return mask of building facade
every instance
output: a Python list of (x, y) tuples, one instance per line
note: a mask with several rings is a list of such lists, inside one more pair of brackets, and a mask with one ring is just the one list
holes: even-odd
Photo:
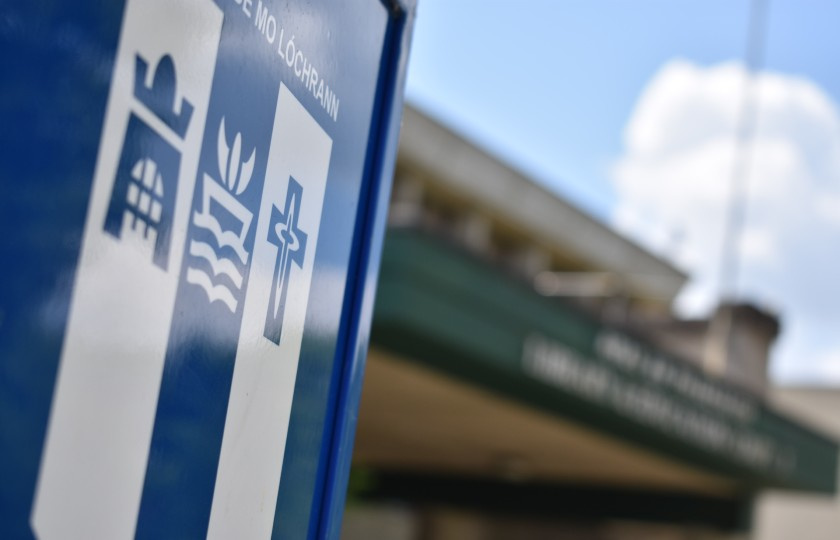
[[(346, 538), (443, 538), (708, 539), (744, 537), (753, 529), (754, 501), (767, 488), (827, 494), (836, 491), (837, 446), (830, 438), (775, 409), (766, 399), (766, 354), (780, 328), (774, 316), (749, 305), (722, 305), (710, 322), (674, 319), (669, 307), (688, 277), (680, 270), (628, 240), (411, 107), (405, 116), (357, 433), (345, 534)], [(708, 329), (723, 321), (728, 331), (717, 350), (707, 341)]]
[[(835, 540), (840, 534), (840, 498), (836, 493), (830, 497), (798, 492), (769, 491), (761, 495), (757, 502), (755, 513), (754, 540), (786, 540), (792, 538), (799, 540)], [(796, 417), (835, 438), (840, 440), (840, 391), (836, 388), (798, 386), (800, 387), (780, 387), (771, 390), (770, 397), (777, 405)]]

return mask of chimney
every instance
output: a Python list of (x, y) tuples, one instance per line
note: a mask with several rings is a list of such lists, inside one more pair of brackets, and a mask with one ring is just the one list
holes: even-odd
[(770, 349), (780, 331), (780, 323), (776, 316), (751, 304), (745, 303), (724, 303), (719, 306), (710, 322), (704, 357), (704, 366), (708, 372), (720, 376), (761, 396), (765, 395), (767, 384), (767, 366)]

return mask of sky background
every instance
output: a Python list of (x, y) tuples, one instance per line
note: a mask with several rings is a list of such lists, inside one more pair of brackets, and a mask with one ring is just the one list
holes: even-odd
[[(602, 0), (576, 1), (420, 0), (407, 85), (408, 100), (564, 197), (688, 271), (693, 277), (674, 307), (684, 316), (704, 316), (715, 302), (723, 217), (729, 195), (751, 2), (744, 0), (682, 2)], [(772, 355), (771, 376), (779, 382), (840, 385), (840, 211), (840, 35), (840, 4), (810, 0), (769, 0), (762, 68), (752, 87), (758, 119), (750, 148), (747, 221), (738, 242), (742, 270), (736, 288), (739, 297), (775, 311), (782, 319), (783, 333)]]

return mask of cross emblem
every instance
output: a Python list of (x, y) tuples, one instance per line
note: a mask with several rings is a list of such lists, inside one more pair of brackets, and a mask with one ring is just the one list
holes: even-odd
[(264, 332), (264, 336), (276, 344), (280, 342), (285, 304), (292, 264), (302, 268), (306, 248), (307, 234), (298, 228), (299, 211), (303, 188), (294, 178), (290, 176), (284, 211), (273, 204), (267, 240), (278, 247), (278, 251)]

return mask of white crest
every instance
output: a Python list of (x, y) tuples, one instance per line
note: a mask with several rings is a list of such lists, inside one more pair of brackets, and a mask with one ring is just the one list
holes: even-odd
[(240, 196), (247, 188), (250, 182), (253, 171), (255, 156), (255, 149), (245, 162), (241, 162), (242, 142), (241, 133), (237, 132), (235, 136), (232, 148), (227, 144), (224, 116), (220, 123), (217, 140), (217, 150), (218, 166), (222, 184), (226, 186), (228, 190)]

